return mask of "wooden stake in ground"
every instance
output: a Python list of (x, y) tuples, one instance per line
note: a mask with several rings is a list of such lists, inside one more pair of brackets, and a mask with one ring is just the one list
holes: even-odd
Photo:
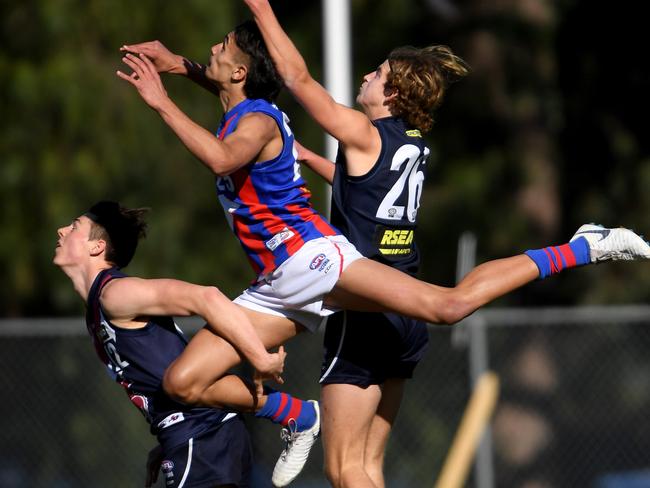
[(480, 376), (465, 410), (460, 425), (434, 488), (461, 488), (466, 480), (470, 465), (476, 451), (483, 432), (490, 419), (496, 405), (499, 389), (499, 378), (494, 372), (486, 372)]

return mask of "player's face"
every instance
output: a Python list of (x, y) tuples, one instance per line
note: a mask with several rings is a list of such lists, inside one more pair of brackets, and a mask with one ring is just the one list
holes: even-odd
[(234, 33), (230, 32), (224, 37), (223, 41), (211, 47), (211, 53), (206, 71), (206, 77), (220, 85), (225, 84), (232, 79), (234, 70), (242, 63), (237, 63), (237, 60), (240, 56), (241, 52), (237, 46), (234, 39)]
[(385, 101), (387, 97), (385, 90), (385, 85), (390, 66), (387, 59), (374, 71), (365, 75), (361, 84), (357, 98), (357, 102), (366, 110), (373, 107), (385, 105)]
[(78, 263), (88, 256), (92, 241), (89, 240), (92, 222), (87, 216), (80, 216), (74, 220), (69, 225), (59, 228), (57, 231), (58, 238), (53, 263), (59, 266), (64, 266)]

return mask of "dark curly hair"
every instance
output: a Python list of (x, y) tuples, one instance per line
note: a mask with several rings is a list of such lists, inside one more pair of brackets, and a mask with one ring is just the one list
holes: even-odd
[(397, 92), (397, 96), (388, 103), (393, 115), (403, 118), (409, 124), (424, 133), (429, 131), (433, 124), (433, 117), (432, 112), (440, 105), (449, 84), (458, 80), (467, 74), (469, 69), (466, 63), (452, 52), (448, 46), (438, 45), (420, 49), (408, 46), (394, 49), (388, 56), (390, 68), (385, 86), (386, 92)]
[(144, 220), (144, 214), (150, 209), (144, 208), (130, 209), (122, 207), (119, 203), (111, 201), (100, 201), (92, 206), (84, 215), (92, 221), (92, 225), (89, 237), (92, 240), (101, 239), (106, 242), (106, 261), (120, 268), (127, 266), (134, 255), (140, 238), (145, 236), (147, 224)]
[(283, 85), (282, 79), (278, 73), (264, 42), (261, 32), (254, 21), (248, 20), (236, 26), (233, 32), (236, 44), (239, 48), (248, 58), (248, 71), (244, 89), (247, 97), (253, 99), (264, 99), (270, 102), (274, 102), (278, 95)]

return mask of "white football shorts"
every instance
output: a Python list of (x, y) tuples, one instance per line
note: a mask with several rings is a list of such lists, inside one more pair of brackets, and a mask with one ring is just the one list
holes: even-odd
[(339, 310), (324, 305), (323, 299), (333, 288), (344, 270), (353, 262), (363, 257), (351, 243), (342, 235), (323, 237), (311, 240), (304, 244), (301, 249), (290, 257), (277, 268), (250, 287), (234, 300), (235, 303), (252, 310), (277, 316), (282, 316), (297, 321), (312, 332), (316, 331), (325, 317)]

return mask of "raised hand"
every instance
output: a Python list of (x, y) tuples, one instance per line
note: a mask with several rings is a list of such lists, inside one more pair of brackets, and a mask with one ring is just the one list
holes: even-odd
[(294, 140), (294, 152), (296, 159), (296, 161), (308, 167), (324, 179), (330, 184), (332, 184), (336, 165), (331, 161), (317, 154), (301, 145), (297, 140)]
[(131, 53), (127, 53), (121, 60), (134, 71), (129, 76), (121, 71), (115, 72), (118, 76), (132, 84), (146, 103), (157, 111), (168, 98), (167, 93), (156, 69), (152, 61), (144, 54), (135, 55)]
[(186, 65), (182, 56), (172, 53), (164, 44), (157, 40), (128, 45), (124, 45), (119, 49), (124, 53), (132, 53), (138, 55), (143, 54), (149, 58), (159, 73), (169, 73), (187, 75), (187, 70)]
[(294, 140), (294, 146), (296, 153), (296, 160), (299, 162), (303, 162), (309, 158), (310, 154), (314, 154), (309, 150), (303, 146), (296, 140)]

